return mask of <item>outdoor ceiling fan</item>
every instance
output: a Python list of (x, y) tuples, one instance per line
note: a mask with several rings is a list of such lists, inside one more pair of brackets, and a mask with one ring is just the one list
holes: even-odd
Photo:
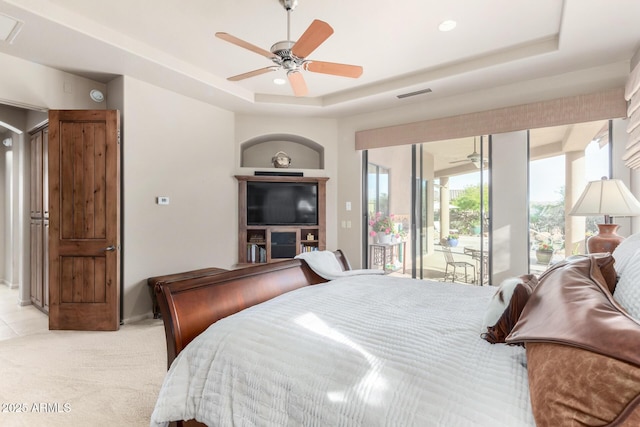
[(231, 81), (237, 81), (256, 76), (283, 68), (287, 71), (287, 76), (295, 96), (304, 96), (308, 93), (307, 86), (301, 71), (308, 71), (339, 76), (355, 78), (359, 77), (363, 71), (361, 66), (311, 60), (306, 58), (333, 33), (332, 27), (326, 22), (315, 19), (297, 41), (292, 41), (290, 35), (290, 15), (297, 5), (299, 0), (279, 0), (280, 4), (287, 10), (287, 39), (273, 44), (268, 51), (224, 32), (216, 32), (216, 37), (266, 57), (276, 64), (227, 78)]
[(487, 163), (487, 159), (482, 158), (482, 156), (477, 151), (476, 143), (476, 139), (474, 136), (474, 149), (472, 153), (468, 155), (465, 159), (453, 161), (449, 163), (451, 164), (467, 162), (473, 163), (477, 168), (481, 168), (482, 165)]

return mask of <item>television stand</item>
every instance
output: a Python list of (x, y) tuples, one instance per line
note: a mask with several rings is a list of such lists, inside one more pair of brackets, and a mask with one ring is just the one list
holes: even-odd
[[(318, 250), (326, 250), (326, 185), (327, 177), (271, 176), (235, 176), (238, 182), (239, 231), (238, 260), (238, 265), (261, 263), (267, 263), (292, 258), (303, 252)], [(289, 224), (267, 225), (247, 225), (247, 182), (306, 182), (317, 183), (318, 188), (317, 219), (317, 224), (301, 225)]]
[(273, 231), (270, 233), (271, 237), (271, 259), (294, 258), (297, 254), (296, 247), (297, 233), (294, 229), (290, 231)]

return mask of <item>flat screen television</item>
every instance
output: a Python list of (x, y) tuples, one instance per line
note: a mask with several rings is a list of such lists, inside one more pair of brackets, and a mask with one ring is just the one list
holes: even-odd
[(318, 225), (318, 183), (306, 182), (261, 182), (247, 181), (247, 225)]

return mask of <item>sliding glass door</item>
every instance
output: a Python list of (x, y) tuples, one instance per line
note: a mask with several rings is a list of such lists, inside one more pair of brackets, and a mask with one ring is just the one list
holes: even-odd
[(488, 188), (488, 141), (486, 137), (479, 136), (474, 138), (467, 138), (424, 144), (424, 148), (433, 158), (434, 169), (432, 186), (433, 190), (433, 246), (424, 262), (423, 273), (426, 278), (473, 284), (488, 284), (488, 239), (489, 235), (488, 220), (489, 195)]
[[(498, 285), (503, 278), (524, 272), (539, 273), (552, 264), (574, 253), (585, 253), (585, 238), (597, 232), (596, 222), (602, 222), (602, 218), (576, 217), (568, 214), (588, 182), (610, 176), (611, 150), (610, 121), (599, 121), (525, 131), (432, 142), (408, 146), (387, 147), (368, 151), (366, 217), (367, 235), (363, 245), (369, 267), (384, 268), (387, 273), (405, 275), (424, 279)], [(489, 215), (490, 207), (496, 215)], [(496, 164), (488, 162), (492, 157)]]
[[(406, 146), (390, 147), (367, 151), (367, 199), (365, 203), (367, 207), (367, 265), (371, 268), (384, 268), (387, 273), (400, 274), (422, 279), (453, 281), (472, 284), (487, 283), (488, 201), (488, 143), (485, 137), (478, 137)], [(387, 234), (392, 234), (391, 240), (387, 241)], [(389, 190), (385, 194), (380, 188)]]
[(539, 273), (555, 263), (573, 254), (586, 253), (584, 243), (586, 238), (597, 233), (597, 222), (602, 222), (604, 217), (584, 217), (572, 216), (568, 214), (588, 182), (610, 176), (611, 143), (610, 142), (609, 121), (598, 121), (531, 131), (529, 178), (530, 254), (530, 272)]

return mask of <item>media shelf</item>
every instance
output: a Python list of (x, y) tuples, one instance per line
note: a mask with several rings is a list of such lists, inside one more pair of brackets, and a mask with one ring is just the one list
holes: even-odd
[[(326, 182), (328, 178), (322, 177), (273, 176), (235, 176), (238, 182), (239, 230), (239, 241), (238, 264), (246, 264), (265, 263), (292, 258), (301, 253), (306, 252), (326, 249)], [(301, 224), (248, 225), (247, 182), (302, 183), (317, 183), (317, 224)]]

